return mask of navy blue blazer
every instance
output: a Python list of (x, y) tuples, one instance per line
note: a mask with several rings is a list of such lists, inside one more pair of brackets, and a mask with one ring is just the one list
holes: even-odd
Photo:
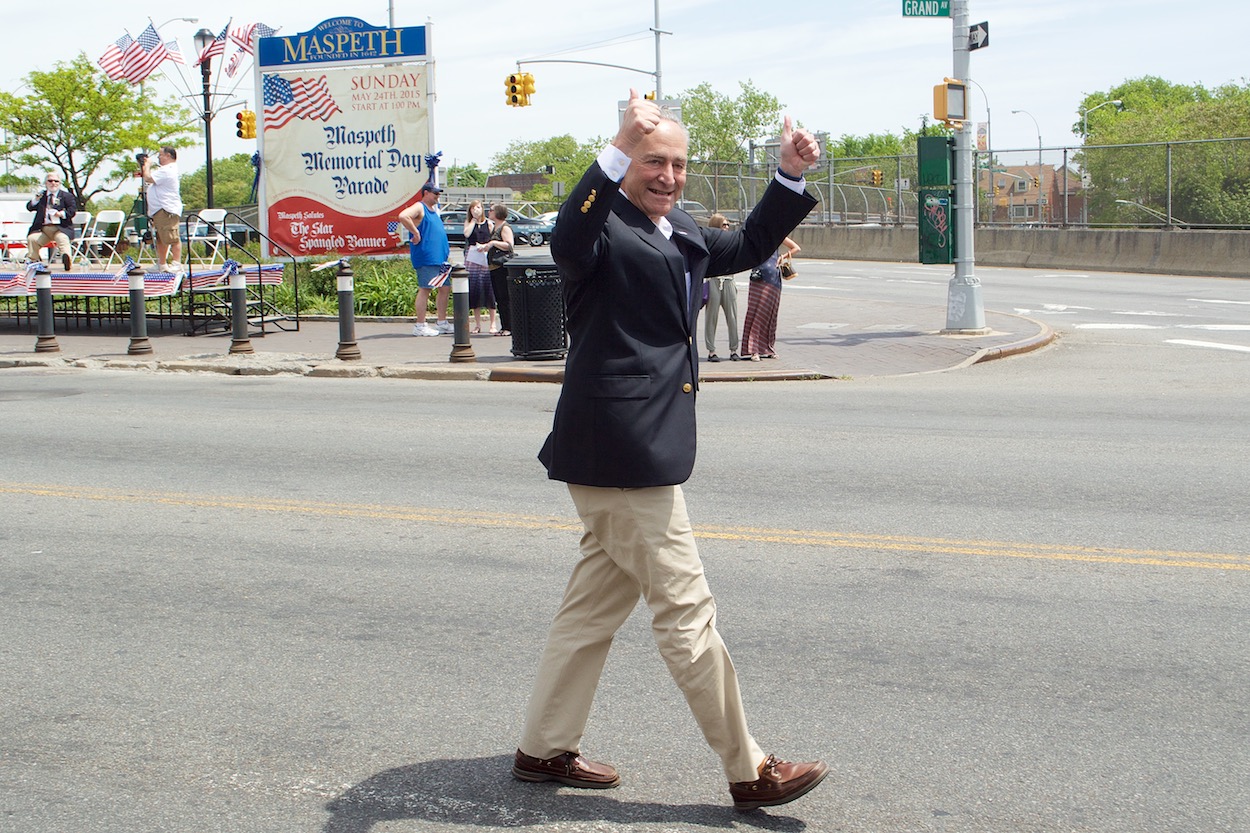
[(35, 212), (35, 216), (28, 233), (35, 233), (41, 231), (46, 222), (46, 211), (51, 201), (51, 207), (65, 212), (63, 217), (55, 223), (68, 233), (73, 226), (71, 221), (77, 210), (76, 200), (72, 192), (62, 189), (55, 191), (47, 191), (29, 201), (26, 205), (26, 210)]
[(670, 485), (686, 482), (692, 472), (696, 447), (695, 403), (698, 375), (698, 351), (695, 337), (702, 281), (707, 277), (736, 273), (754, 267), (771, 255), (818, 201), (774, 182), (738, 232), (701, 228), (685, 211), (675, 210), (667, 216), (675, 231), (670, 241), (623, 195), (596, 162), (587, 171), (562, 207), (551, 241), (551, 252), (562, 278), (570, 340), (563, 385), (551, 432), (538, 456), (551, 478), (574, 484), (625, 488)]

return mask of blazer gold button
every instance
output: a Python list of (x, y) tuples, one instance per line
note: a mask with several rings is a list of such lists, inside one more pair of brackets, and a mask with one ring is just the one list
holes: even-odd
[(684, 393), (689, 393), (694, 389), (690, 383), (685, 383), (682, 388)]

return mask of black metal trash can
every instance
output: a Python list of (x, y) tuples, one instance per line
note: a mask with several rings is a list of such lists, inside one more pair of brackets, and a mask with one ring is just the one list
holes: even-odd
[(548, 256), (517, 256), (506, 264), (512, 337), (512, 354), (522, 360), (562, 360), (568, 351), (561, 278), (554, 263)]

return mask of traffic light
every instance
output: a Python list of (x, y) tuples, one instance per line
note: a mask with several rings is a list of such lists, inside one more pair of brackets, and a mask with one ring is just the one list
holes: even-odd
[(243, 139), (252, 139), (256, 138), (256, 115), (254, 111), (248, 110), (241, 110), (236, 115), (236, 136)]
[(533, 75), (529, 73), (512, 73), (505, 79), (506, 100), (509, 106), (530, 106), (529, 98), (535, 91), (535, 85)]
[(648, 100), (652, 100), (652, 101), (656, 100), (656, 92), (653, 90), (645, 94), (644, 98)]
[(1040, 178), (1038, 175), (1034, 175), (1032, 178), (1033, 183), (1035, 187), (1040, 187)]
[(883, 183), (883, 172), (879, 169), (873, 169), (871, 172), (871, 179), (873, 187), (881, 187)]
[(999, 196), (1000, 192), (1000, 187), (997, 183), (993, 187), (993, 193), (995, 197)]

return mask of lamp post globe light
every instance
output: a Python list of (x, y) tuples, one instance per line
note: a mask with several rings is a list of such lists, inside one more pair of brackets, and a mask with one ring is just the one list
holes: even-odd
[(1037, 211), (1035, 220), (1039, 223), (1043, 222), (1042, 189), (1042, 139), (1040, 131), (1040, 126), (1035, 118), (1029, 111), (1021, 109), (1016, 109), (1011, 111), (1014, 114), (1024, 114), (1029, 116), (1034, 122), (1037, 133), (1038, 145), (1037, 174), (1037, 181), (1036, 186), (1038, 190), (1037, 199)]
[[(211, 96), (211, 57), (204, 59), (201, 64), (204, 127), (206, 151), (206, 208), (214, 208), (213, 185), (213, 176), (212, 139), (211, 126), (213, 115)], [(193, 37), (198, 56), (217, 38), (208, 28), (201, 28)]]

